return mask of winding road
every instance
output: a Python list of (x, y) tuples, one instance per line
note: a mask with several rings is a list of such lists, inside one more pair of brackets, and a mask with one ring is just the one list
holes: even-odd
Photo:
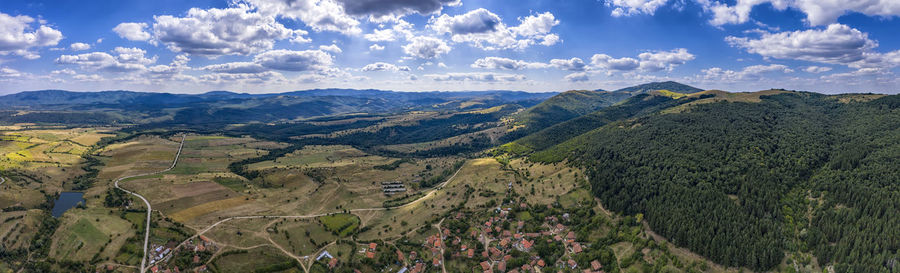
[[(323, 213), (307, 215), (285, 215), (281, 216), (269, 215), (236, 216), (223, 219), (211, 225), (192, 236), (186, 239), (173, 249), (178, 249), (186, 244), (191, 240), (211, 230), (217, 226), (226, 222), (237, 219), (250, 219), (271, 218), (275, 219), (279, 218), (292, 219), (314, 218), (342, 212), (345, 211), (336, 211), (338, 212)], [(411, 202), (402, 205), (391, 207), (361, 208), (348, 210), (347, 212), (382, 211), (386, 210), (402, 208), (410, 206), (420, 202), (434, 195), (437, 191), (442, 189), (444, 186), (455, 178), (462, 168), (461, 166), (454, 174), (423, 196)], [(142, 262), (142, 268), (141, 273), (145, 272), (146, 268)], [(175, 251), (172, 251), (170, 255), (174, 255)], [(145, 253), (146, 251), (146, 240), (145, 242)]]
[(143, 176), (158, 174), (172, 170), (176, 165), (184, 145), (185, 135), (182, 135), (182, 139), (172, 164), (171, 166), (164, 170), (149, 173), (127, 176), (118, 178), (114, 183), (115, 187), (139, 198), (144, 202), (147, 208), (147, 212), (145, 228), (145, 233), (143, 247), (143, 252), (140, 270), (141, 273), (145, 273), (147, 268), (146, 264), (147, 260), (148, 247), (151, 215), (152, 210), (149, 201), (141, 195), (123, 188), (119, 186), (119, 182), (126, 179)]
[(4, 177), (0, 177), (0, 185), (2, 185), (6, 180)]

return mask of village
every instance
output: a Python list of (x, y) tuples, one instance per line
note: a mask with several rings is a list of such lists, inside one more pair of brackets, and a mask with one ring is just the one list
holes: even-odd
[[(520, 220), (510, 216), (517, 212), (521, 215), (528, 215), (528, 204), (521, 203), (515, 211), (511, 206), (489, 209), (487, 214), (457, 212), (451, 217), (438, 224), (443, 227), (435, 233), (428, 235), (420, 246), (421, 251), (408, 251), (392, 250), (386, 247), (379, 249), (377, 243), (371, 243), (358, 253), (365, 259), (377, 260), (382, 251), (395, 252), (395, 263), (403, 265), (396, 273), (444, 272), (484, 272), (566, 272), (605, 273), (603, 264), (597, 258), (580, 263), (576, 257), (583, 254), (590, 245), (565, 223), (570, 223), (571, 217), (569, 213), (545, 216), (541, 219)], [(556, 248), (546, 257), (542, 257), (541, 253), (552, 248)], [(468, 223), (481, 218), (476, 225)], [(547, 211), (554, 211), (549, 205)]]

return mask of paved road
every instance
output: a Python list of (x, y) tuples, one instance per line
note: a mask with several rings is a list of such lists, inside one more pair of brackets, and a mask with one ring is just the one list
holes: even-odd
[(4, 177), (0, 177), (0, 185), (2, 185), (6, 180)]
[(139, 198), (145, 203), (147, 210), (143, 248), (143, 252), (140, 270), (141, 273), (145, 273), (147, 268), (146, 264), (147, 260), (148, 247), (151, 216), (151, 206), (148, 200), (141, 195), (123, 188), (119, 186), (119, 182), (126, 179), (143, 176), (158, 174), (169, 171), (175, 167), (183, 147), (185, 138), (185, 135), (182, 135), (182, 139), (175, 157), (171, 166), (164, 170), (160, 171), (117, 178), (114, 183), (115, 187)]
[[(331, 214), (344, 212), (342, 211), (333, 212), (307, 215), (283, 215), (281, 216), (273, 215), (236, 216), (223, 219), (211, 225), (185, 240), (173, 249), (178, 249), (186, 244), (191, 240), (199, 236), (204, 234), (219, 225), (226, 222), (236, 219), (247, 219), (274, 218), (297, 219), (312, 218), (330, 215)], [(407, 207), (417, 203), (435, 194), (439, 190), (443, 188), (446, 184), (453, 180), (462, 168), (461, 166), (453, 175), (437, 186), (425, 195), (413, 201), (400, 206), (388, 207), (367, 208), (353, 209), (349, 210), (349, 212), (380, 211)], [(142, 265), (142, 273), (147, 269)], [(172, 251), (170, 255), (174, 255), (175, 251)]]

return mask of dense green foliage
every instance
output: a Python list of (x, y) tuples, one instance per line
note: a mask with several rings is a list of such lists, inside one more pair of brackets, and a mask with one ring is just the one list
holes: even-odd
[(533, 160), (554, 162), (567, 158), (586, 169), (595, 193), (608, 208), (628, 214), (643, 213), (653, 230), (677, 243), (727, 266), (744, 266), (757, 270), (767, 270), (782, 262), (786, 252), (814, 253), (822, 264), (835, 263), (837, 272), (896, 272), (900, 258), (900, 192), (899, 186), (900, 152), (900, 96), (890, 96), (867, 102), (841, 103), (838, 98), (808, 93), (789, 93), (766, 97), (759, 103), (733, 103), (725, 102), (695, 105), (685, 113), (652, 115), (632, 120), (612, 123), (535, 154)]
[(642, 93), (646, 93), (651, 91), (662, 90), (668, 90), (674, 92), (685, 94), (694, 93), (700, 92), (705, 90), (687, 85), (672, 81), (667, 81), (665, 82), (653, 82), (630, 87), (623, 88), (615, 91), (619, 92)]
[(663, 96), (655, 96), (647, 94), (641, 94), (628, 99), (622, 103), (614, 106), (607, 107), (595, 112), (585, 115), (557, 124), (533, 134), (521, 138), (511, 144), (514, 146), (523, 146), (517, 150), (506, 149), (509, 152), (518, 153), (542, 150), (602, 126), (608, 123), (633, 117), (648, 114), (670, 107), (690, 102), (695, 98), (677, 100)]
[(525, 125), (525, 133), (535, 132), (555, 124), (593, 112), (604, 107), (609, 106), (626, 99), (632, 95), (622, 92), (607, 92), (589, 91), (582, 90), (578, 91), (570, 91), (559, 94), (517, 115), (516, 122)]

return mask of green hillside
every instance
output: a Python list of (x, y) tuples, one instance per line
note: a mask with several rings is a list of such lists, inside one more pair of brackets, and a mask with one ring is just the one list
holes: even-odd
[(668, 96), (645, 94), (640, 94), (625, 100), (619, 104), (601, 109), (592, 113), (584, 115), (556, 124), (507, 144), (502, 147), (506, 152), (519, 154), (542, 150), (565, 141), (611, 122), (651, 113), (671, 107), (694, 101), (700, 97), (678, 100)]
[(515, 117), (517, 124), (525, 126), (524, 132), (528, 133), (535, 132), (558, 123), (578, 117), (595, 111), (601, 108), (609, 106), (626, 99), (631, 96), (631, 94), (617, 92), (578, 90), (561, 93), (548, 99), (533, 107), (528, 109)]
[(653, 82), (630, 87), (623, 88), (615, 91), (618, 92), (641, 93), (645, 93), (653, 91), (662, 90), (667, 90), (673, 92), (685, 94), (695, 93), (700, 92), (705, 90), (687, 85), (672, 81), (667, 81), (665, 82)]
[(834, 272), (896, 272), (900, 253), (900, 216), (900, 191), (898, 187), (900, 163), (900, 96), (829, 96), (817, 94), (779, 91), (758, 95), (758, 102), (753, 102), (753, 94), (735, 96), (724, 92), (716, 92), (717, 97), (662, 113), (613, 122), (533, 155), (532, 161), (557, 162), (566, 159), (587, 171), (594, 192), (608, 209), (626, 214), (643, 213), (651, 229), (674, 242), (725, 266), (742, 266), (761, 271), (770, 270), (784, 262), (810, 263), (810, 253), (820, 266), (835, 265)]

